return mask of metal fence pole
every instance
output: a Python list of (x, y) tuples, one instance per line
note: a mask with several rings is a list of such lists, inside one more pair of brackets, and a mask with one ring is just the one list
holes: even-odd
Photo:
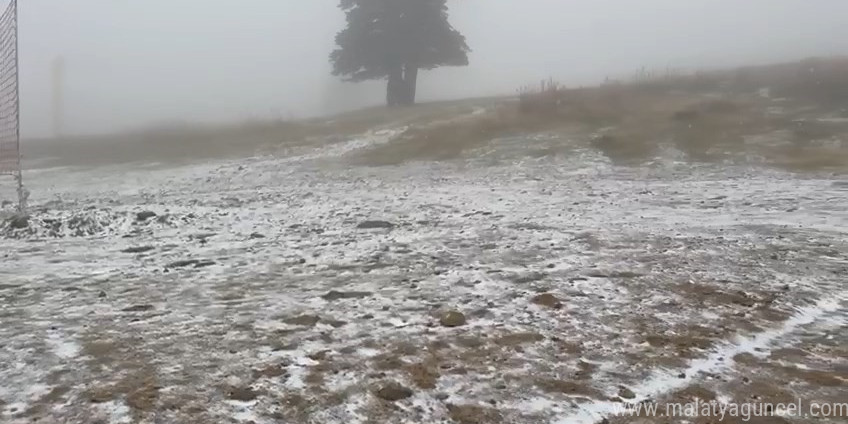
[(15, 139), (17, 154), (17, 175), (18, 213), (24, 215), (27, 211), (27, 200), (28, 194), (25, 189), (23, 183), (23, 178), (20, 145), (20, 83), (19, 40), (19, 31), (18, 0), (12, 0), (12, 6), (14, 9), (14, 22), (15, 52), (15, 73), (16, 77), (15, 92), (15, 113), (17, 121)]

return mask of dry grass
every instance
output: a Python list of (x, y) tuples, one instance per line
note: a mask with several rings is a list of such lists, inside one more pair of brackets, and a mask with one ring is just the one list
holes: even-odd
[[(350, 159), (355, 164), (375, 166), (401, 164), (410, 160), (451, 160), (496, 140), (543, 132), (566, 134), (561, 147), (527, 148), (527, 155), (559, 154), (576, 146), (564, 143), (593, 146), (616, 163), (638, 164), (656, 156), (663, 146), (674, 146), (693, 161), (713, 161), (746, 156), (760, 156), (773, 165), (801, 171), (848, 168), (848, 124), (818, 122), (814, 118), (840, 110), (848, 117), (848, 58), (809, 59), (795, 63), (688, 74), (670, 73), (629, 83), (610, 83), (597, 87), (568, 89), (550, 78), (538, 86), (521, 88), (516, 99), (484, 99), (434, 103), (399, 109), (371, 108), (327, 118), (299, 121), (255, 122), (232, 126), (159, 129), (113, 136), (24, 142), (24, 158), (39, 160), (41, 165), (94, 165), (133, 162), (173, 162), (244, 156), (283, 148), (332, 143), (378, 128), (408, 126), (408, 130), (394, 141), (359, 153)], [(763, 98), (758, 91), (769, 86), (772, 98)], [(768, 112), (774, 106), (787, 110), (782, 115)], [(746, 143), (756, 136), (767, 143)], [(775, 102), (774, 97), (787, 97), (780, 103)], [(779, 140), (791, 144), (777, 146)]]
[[(816, 122), (815, 117), (848, 107), (848, 59), (818, 59), (789, 64), (682, 75), (676, 74), (626, 84), (613, 83), (591, 88), (568, 89), (553, 80), (543, 81), (538, 88), (524, 87), (518, 91), (517, 102), (504, 102), (484, 114), (433, 125), (413, 127), (395, 141), (360, 154), (354, 162), (369, 165), (394, 165), (413, 160), (451, 160), (497, 139), (543, 132), (563, 133), (569, 136), (562, 138), (587, 142), (617, 163), (641, 163), (656, 156), (663, 146), (673, 146), (694, 161), (713, 161), (758, 156), (776, 166), (797, 170), (848, 169), (848, 124)], [(788, 131), (791, 147), (773, 147), (784, 141), (773, 135)], [(746, 139), (759, 136), (773, 144), (750, 145)], [(760, 89), (770, 87), (771, 98), (763, 97)], [(776, 107), (786, 110), (783, 114), (770, 113)], [(546, 154), (556, 153), (557, 149), (546, 147)], [(789, 96), (777, 103), (775, 96)]]
[(447, 160), (456, 158), (465, 151), (482, 146), (497, 138), (537, 131), (545, 127), (546, 120), (524, 117), (510, 106), (502, 106), (479, 116), (471, 116), (467, 119), (449, 121), (433, 125), (417, 126), (411, 127), (393, 142), (362, 152), (351, 159), (352, 163), (371, 166), (394, 165), (417, 160)]
[(384, 107), (367, 108), (330, 117), (296, 121), (256, 121), (230, 125), (191, 125), (174, 127), (154, 128), (141, 131), (107, 135), (70, 137), (59, 139), (38, 139), (26, 140), (22, 143), (25, 162), (29, 167), (66, 166), (91, 166), (137, 162), (159, 162), (166, 163), (200, 161), (207, 159), (250, 156), (257, 153), (272, 152), (284, 148), (330, 143), (380, 127), (414, 125), (447, 118), (472, 111), (478, 104), (490, 104), (494, 99), (469, 99), (460, 101), (430, 103), (408, 108), (388, 109)]

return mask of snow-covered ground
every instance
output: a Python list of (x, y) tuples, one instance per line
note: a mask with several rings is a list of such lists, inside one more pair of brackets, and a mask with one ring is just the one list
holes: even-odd
[[(514, 144), (495, 144), (464, 159), (374, 168), (348, 166), (347, 156), (376, 144), (390, 142), (396, 131), (381, 131), (341, 143), (273, 156), (173, 168), (157, 165), (88, 169), (45, 169), (27, 173), (34, 213), (26, 229), (3, 228), (0, 270), (0, 422), (213, 423), (221, 422), (262, 423), (596, 423), (616, 411), (621, 402), (665, 401), (690, 395), (740, 401), (752, 396), (843, 400), (848, 376), (848, 182), (828, 175), (795, 175), (761, 168), (676, 162), (673, 154), (641, 167), (615, 167), (596, 151), (578, 149), (543, 159), (521, 154)], [(465, 325), (445, 326), (442, 319), (449, 310), (465, 315)]]

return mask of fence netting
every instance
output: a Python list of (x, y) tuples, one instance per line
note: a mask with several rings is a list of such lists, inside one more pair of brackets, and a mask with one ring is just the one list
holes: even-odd
[(20, 136), (18, 73), (18, 37), (17, 0), (12, 0), (0, 18), (0, 174), (11, 174), (19, 177), (20, 169)]

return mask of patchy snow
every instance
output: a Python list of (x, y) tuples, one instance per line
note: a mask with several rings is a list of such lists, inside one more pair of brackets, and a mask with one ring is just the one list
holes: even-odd
[(130, 408), (122, 402), (111, 401), (100, 404), (96, 407), (100, 411), (110, 424), (127, 424), (133, 422), (130, 412)]
[[(724, 373), (733, 368), (733, 358), (738, 354), (747, 353), (764, 358), (769, 356), (772, 344), (795, 331), (802, 326), (810, 324), (824, 316), (839, 311), (842, 302), (848, 299), (848, 290), (824, 298), (814, 305), (799, 309), (797, 313), (782, 323), (780, 327), (755, 334), (749, 337), (740, 336), (734, 341), (721, 346), (706, 357), (692, 361), (683, 370), (658, 370), (636, 386), (629, 387), (636, 396), (627, 401), (633, 403), (655, 400), (676, 390), (687, 387), (705, 376)], [(577, 412), (559, 418), (554, 422), (562, 424), (593, 424), (624, 410), (622, 402), (597, 401), (579, 405)], [(842, 325), (848, 325), (848, 320), (844, 320)]]
[[(28, 229), (1, 228), (4, 259), (0, 267), (0, 407), (7, 422), (27, 422), (29, 418), (128, 421), (165, 411), (161, 422), (369, 422), (439, 422), (449, 418), (448, 404), (495, 408), (512, 422), (588, 422), (610, 412), (618, 386), (630, 387), (640, 400), (693, 384), (705, 373), (734, 373), (729, 357), (749, 350), (765, 356), (771, 347), (795, 343), (796, 332), (813, 324), (844, 337), (847, 190), (828, 175), (801, 176), (751, 167), (684, 164), (673, 153), (641, 168), (618, 167), (594, 150), (576, 148), (567, 155), (540, 158), (522, 155), (521, 140), (498, 140), (477, 158), (379, 168), (349, 167), (347, 155), (393, 140), (403, 129), (378, 131), (344, 142), (242, 160), (169, 168), (51, 169), (30, 175), (34, 212)], [(386, 379), (412, 387), (413, 395), (388, 408), (372, 392)], [(467, 324), (456, 329), (439, 326), (439, 313), (455, 309), (466, 315)], [(255, 400), (230, 399), (224, 386), (253, 387)], [(533, 302), (538, 294), (550, 293), (562, 303), (556, 310)], [(382, 228), (362, 229), (360, 222), (386, 220)], [(533, 143), (556, 143), (554, 136), (540, 136)]]
[(848, 124), (848, 117), (829, 117), (827, 118), (818, 118), (817, 121), (827, 123), (844, 124)]
[(56, 334), (51, 334), (46, 341), (52, 348), (55, 355), (63, 360), (71, 359), (79, 355), (80, 347), (75, 341), (66, 339), (60, 335)]

